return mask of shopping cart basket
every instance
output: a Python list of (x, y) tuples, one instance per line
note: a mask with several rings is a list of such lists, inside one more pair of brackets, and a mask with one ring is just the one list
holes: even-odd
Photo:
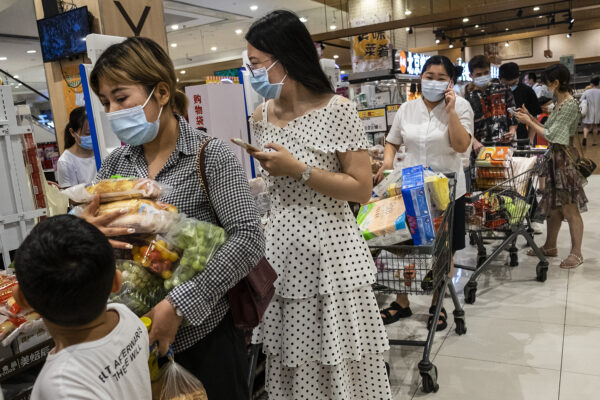
[(374, 290), (390, 294), (415, 294), (419, 295), (437, 293), (438, 299), (433, 318), (433, 324), (425, 341), (413, 340), (402, 340), (390, 339), (390, 345), (400, 345), (424, 347), (423, 358), (418, 365), (423, 382), (423, 391), (427, 393), (436, 392), (440, 388), (437, 382), (438, 374), (437, 368), (430, 360), (430, 354), (436, 331), (435, 325), (439, 318), (446, 289), (449, 289), (455, 308), (453, 314), (456, 327), (455, 332), (460, 335), (466, 333), (465, 317), (453, 284), (448, 276), (450, 269), (452, 257), (452, 229), (456, 180), (455, 174), (445, 174), (449, 177), (450, 195), (451, 201), (445, 211), (433, 243), (429, 245), (421, 246), (396, 245), (392, 246), (369, 246), (378, 269), (377, 280)]
[[(476, 267), (460, 265), (455, 266), (459, 268), (474, 271), (464, 288), (465, 302), (472, 305), (476, 300), (477, 278), (492, 262), (501, 252), (507, 249), (510, 255), (510, 266), (517, 266), (519, 262), (516, 241), (519, 236), (523, 236), (539, 259), (536, 269), (536, 279), (542, 283), (547, 279), (548, 262), (545, 256), (535, 243), (532, 236), (531, 221), (531, 215), (534, 205), (538, 181), (537, 176), (542, 163), (541, 159), (537, 157), (546, 150), (529, 149), (514, 152), (515, 156), (533, 157), (526, 170), (518, 170), (510, 159), (503, 162), (507, 164), (500, 168), (479, 168), (475, 169), (473, 186), (481, 191), (477, 192), (469, 197), (466, 211), (469, 236), (472, 244), (476, 244), (478, 249), (478, 259)], [(484, 242), (491, 240), (501, 240), (500, 245), (488, 256)]]

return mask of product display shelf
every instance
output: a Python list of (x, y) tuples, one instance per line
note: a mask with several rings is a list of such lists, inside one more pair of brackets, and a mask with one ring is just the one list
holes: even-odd
[[(32, 131), (30, 125), (18, 126), (17, 121), (11, 86), (0, 86), (0, 185), (1, 189), (0, 194), (0, 249), (4, 266), (8, 266), (11, 262), (10, 255), (12, 251), (16, 250), (34, 226), (39, 218), (45, 216), (47, 212), (45, 208), (41, 208), (35, 205), (44, 197), (41, 181), (37, 182), (38, 174), (34, 174), (35, 168), (39, 165), (34, 148), (30, 155), (28, 142), (32, 140)], [(34, 157), (30, 162), (29, 156)]]
[(39, 344), (5, 359), (0, 360), (0, 383), (1, 383), (35, 366), (44, 362), (50, 350), (54, 347), (54, 343), (52, 339), (49, 339)]

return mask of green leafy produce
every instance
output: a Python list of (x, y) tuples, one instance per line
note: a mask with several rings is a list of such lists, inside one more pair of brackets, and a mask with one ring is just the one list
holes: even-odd
[(204, 270), (208, 262), (220, 245), (224, 243), (226, 239), (226, 235), (223, 229), (212, 224), (188, 218), (186, 218), (176, 225), (170, 234), (169, 241), (179, 248), (183, 250), (179, 265), (175, 270), (170, 278), (164, 281), (164, 288), (169, 291), (193, 278), (197, 274)]
[(120, 291), (111, 295), (108, 301), (124, 304), (133, 311), (136, 315), (141, 316), (145, 314), (152, 309), (155, 305), (166, 297), (167, 293), (164, 288), (162, 279), (150, 273), (140, 264), (130, 260), (121, 260), (117, 262), (117, 267), (122, 273), (123, 283)]

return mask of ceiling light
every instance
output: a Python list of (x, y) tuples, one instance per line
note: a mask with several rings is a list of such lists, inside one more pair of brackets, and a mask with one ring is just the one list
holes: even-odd
[(14, 75), (13, 77), (16, 79), (20, 78), (19, 77), (19, 75)]
[(575, 21), (575, 19), (573, 18), (570, 19), (570, 24), (573, 24)]
[(236, 29), (235, 32), (237, 35), (241, 35), (243, 33), (242, 29)]
[(177, 30), (179, 29), (179, 25), (177, 24), (173, 24), (172, 26), (171, 24), (171, 29), (173, 30)]
[(177, 47), (177, 43), (171, 43), (170, 46), (174, 48)]
[(307, 18), (303, 17), (300, 17), (300, 21), (304, 23), (308, 22), (307, 21)]
[(212, 48), (211, 46), (211, 51), (215, 51), (218, 49), (216, 48), (218, 47), (214, 46)]
[(540, 19), (543, 18), (543, 15), (541, 15), (537, 17)]
[(508, 41), (506, 41), (504, 46), (507, 47), (511, 46), (510, 45)]
[(465, 18), (467, 17), (463, 18), (463, 20), (462, 21), (466, 23), (467, 22), (469, 22), (469, 18)]
[(339, 57), (339, 55), (333, 55), (334, 60), (335, 59), (338, 59)]
[(533, 11), (539, 11), (540, 9), (540, 7), (539, 6), (535, 6), (534, 8), (533, 6)]
[(182, 70), (181, 69), (180, 74), (186, 74), (186, 70)]
[(440, 43), (440, 39), (436, 39), (435, 43), (436, 41), (436, 44), (439, 44)]
[(570, 31), (566, 36), (567, 38), (571, 38), (572, 35)]
[(258, 8), (258, 6), (256, 5), (251, 5), (250, 8), (251, 11), (256, 11)]
[(477, 24), (473, 27), (478, 28), (479, 28), (479, 24)]
[(330, 26), (330, 30), (336, 30), (337, 28), (337, 26), (333, 24)]
[(177, 78), (176, 81), (179, 82), (179, 78)]
[(0, 61), (4, 61), (7, 60), (7, 57), (0, 57)]
[(29, 54), (33, 54), (37, 52), (36, 50), (27, 50), (28, 55)]
[(454, 47), (453, 43), (450, 43), (449, 46), (449, 48), (453, 48)]
[(412, 13), (412, 11), (407, 9), (406, 11), (405, 9), (405, 15), (411, 15)]
[(506, 26), (505, 31), (509, 31), (509, 28), (507, 27)]
[(484, 31), (485, 33), (485, 29), (481, 29), (482, 34)]
[(344, 74), (347, 72), (343, 70), (339, 72), (341, 73), (339, 74)]
[(411, 27), (407, 27), (405, 28), (406, 32), (409, 32), (410, 28)]

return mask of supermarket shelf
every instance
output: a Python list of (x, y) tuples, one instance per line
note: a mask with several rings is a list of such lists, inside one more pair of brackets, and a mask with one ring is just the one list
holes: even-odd
[(54, 343), (51, 339), (42, 343), (16, 355), (0, 361), (0, 383), (34, 366), (44, 362), (47, 355), (54, 346)]

